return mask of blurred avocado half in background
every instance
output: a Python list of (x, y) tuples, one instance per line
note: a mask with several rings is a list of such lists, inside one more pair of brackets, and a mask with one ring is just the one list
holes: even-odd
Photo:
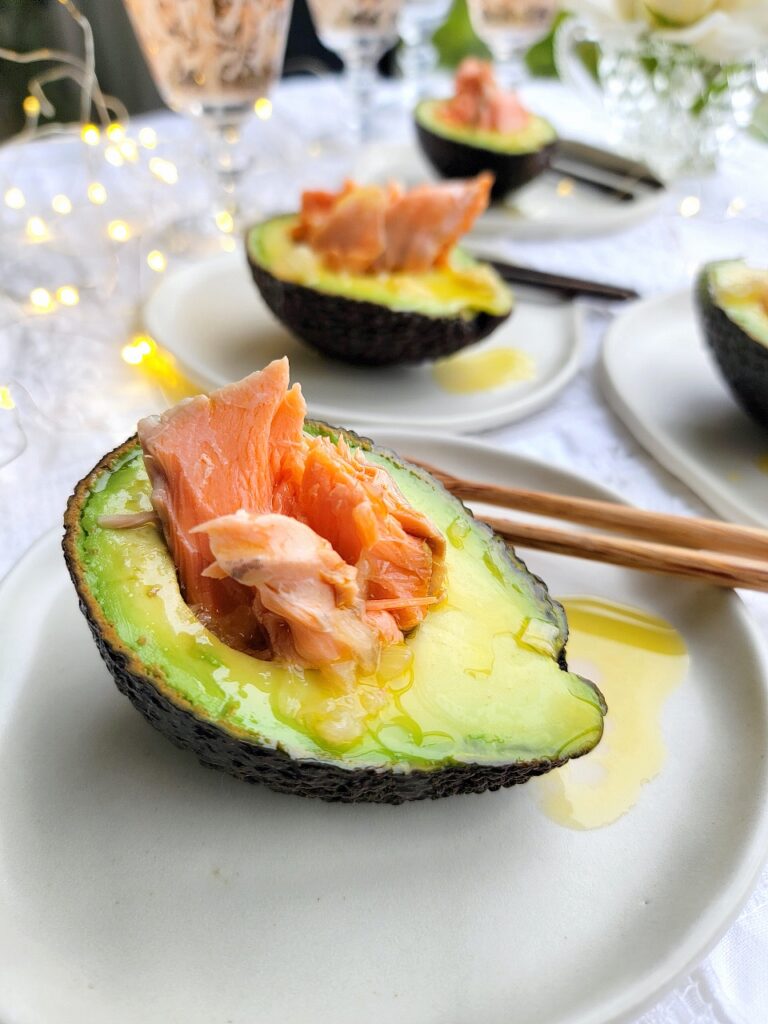
[(696, 306), (704, 337), (722, 375), (737, 402), (758, 423), (768, 429), (768, 269), (753, 268), (742, 260), (729, 260), (706, 264), (700, 272), (695, 287)]

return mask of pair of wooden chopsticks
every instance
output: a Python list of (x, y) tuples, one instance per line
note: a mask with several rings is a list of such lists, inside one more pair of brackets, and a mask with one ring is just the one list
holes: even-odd
[(479, 518), (507, 540), (524, 546), (661, 574), (688, 578), (722, 587), (768, 591), (768, 531), (700, 518), (669, 515), (601, 501), (485, 484), (459, 478), (418, 460), (410, 460), (432, 473), (453, 494), (464, 499), (632, 535), (632, 539), (578, 530), (569, 530), (542, 524), (480, 516)]

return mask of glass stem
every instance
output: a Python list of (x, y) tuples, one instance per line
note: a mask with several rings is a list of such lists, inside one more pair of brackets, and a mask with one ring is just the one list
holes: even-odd
[(430, 76), (437, 66), (437, 53), (431, 42), (431, 32), (423, 32), (416, 37), (415, 33), (408, 36), (404, 35), (398, 55), (398, 65), (404, 81), (404, 98), (407, 105), (413, 105), (426, 95)]
[(356, 142), (360, 144), (370, 141), (372, 134), (372, 105), (376, 84), (376, 59), (370, 55), (358, 52), (345, 55), (345, 75), (348, 91), (352, 101), (353, 127)]
[(525, 43), (517, 44), (511, 44), (504, 46), (497, 46), (493, 52), (496, 76), (499, 84), (504, 91), (515, 91), (523, 84), (525, 77), (524, 58), (527, 47)]
[(241, 181), (250, 161), (239, 144), (242, 125), (242, 117), (217, 113), (204, 117), (211, 170), (214, 220), (219, 230), (227, 234), (235, 232), (241, 227), (240, 191)]

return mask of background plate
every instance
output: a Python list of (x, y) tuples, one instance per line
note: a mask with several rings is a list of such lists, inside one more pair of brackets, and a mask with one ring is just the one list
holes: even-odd
[(755, 424), (736, 404), (710, 356), (697, 323), (691, 294), (687, 291), (635, 303), (615, 319), (606, 336), (602, 354), (602, 386), (610, 405), (649, 452), (722, 516), (734, 521), (768, 527), (768, 433)]
[[(645, 219), (655, 211), (666, 194), (664, 189), (644, 191), (634, 200), (623, 202), (576, 182), (564, 193), (558, 191), (558, 185), (567, 175), (545, 172), (527, 186), (492, 207), (479, 219), (468, 237), (470, 240), (539, 239), (592, 236), (622, 230)], [(415, 140), (410, 143), (374, 143), (364, 148), (355, 165), (353, 177), (364, 182), (385, 182), (394, 179), (410, 186), (438, 178), (422, 154)]]
[[(57, 534), (50, 534), (30, 552), (0, 588), (4, 667), (0, 698), (0, 1021), (30, 1024), (334, 1024), (608, 1024), (631, 1019), (704, 954), (735, 914), (757, 875), (768, 841), (768, 728), (764, 664), (743, 606), (733, 594), (536, 553), (529, 561), (559, 595), (588, 592), (645, 607), (669, 619), (685, 636), (692, 658), (690, 675), (664, 707), (667, 764), (630, 812), (610, 827), (589, 832), (568, 831), (542, 816), (529, 788), (395, 807), (330, 805), (279, 795), (203, 769), (151, 729), (116, 690), (95, 649), (65, 570)], [(378, 439), (458, 473), (590, 496), (607, 495), (584, 480), (480, 445), (382, 432)]]
[(518, 302), (512, 316), (485, 341), (471, 348), (473, 352), (509, 345), (529, 353), (536, 363), (536, 378), (472, 394), (450, 394), (436, 383), (429, 363), (415, 367), (361, 368), (326, 359), (294, 339), (274, 318), (264, 304), (252, 280), (242, 253), (216, 257), (168, 275), (145, 306), (145, 322), (150, 333), (183, 364), (191, 376), (204, 386), (218, 386), (239, 379), (277, 357), (290, 356), (292, 379), (301, 381), (314, 417), (350, 424), (365, 422), (420, 429), (445, 429), (460, 433), (496, 427), (522, 418), (545, 406), (565, 385), (579, 368), (579, 343), (574, 321), (576, 307), (515, 289)]

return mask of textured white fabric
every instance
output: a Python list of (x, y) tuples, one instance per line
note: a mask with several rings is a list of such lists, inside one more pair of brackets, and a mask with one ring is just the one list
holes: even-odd
[[(0, 470), (0, 573), (5, 573), (42, 531), (60, 522), (63, 506), (72, 486), (107, 448), (132, 433), (137, 418), (165, 404), (158, 386), (120, 359), (120, 348), (137, 328), (136, 303), (155, 280), (145, 266), (146, 244), (140, 240), (118, 250), (97, 244), (97, 228), (83, 222), (78, 244), (63, 258), (62, 270), (74, 284), (86, 270), (91, 283), (77, 309), (36, 317), (0, 294), (0, 385), (11, 381), (16, 410), (0, 410), (0, 457), (27, 446)], [(759, 190), (768, 179), (768, 150), (747, 139), (734, 143), (719, 173), (702, 185), (682, 184), (672, 190), (659, 214), (626, 232), (601, 238), (501, 244), (505, 256), (530, 264), (628, 284), (649, 295), (686, 284), (694, 266), (708, 257), (754, 253), (766, 259), (766, 195)], [(569, 468), (614, 489), (639, 506), (677, 512), (706, 512), (695, 496), (644, 453), (603, 401), (594, 371), (599, 344), (611, 313), (582, 305), (585, 345), (581, 373), (550, 407), (522, 423), (485, 434), (491, 443)], [(707, 960), (636, 1024), (764, 1024), (768, 1019), (768, 873), (737, 920)], [(322, 136), (332, 127), (338, 87), (318, 82), (282, 87), (277, 97), (275, 122), (252, 128), (252, 143), (268, 164), (248, 185), (265, 210), (291, 207), (301, 186), (337, 180), (343, 171), (343, 160), (322, 153)], [(176, 189), (162, 185), (142, 168), (126, 167), (113, 176), (121, 207), (110, 204), (108, 218), (122, 217), (149, 227), (203, 195), (193, 132), (176, 120), (164, 115), (152, 121), (166, 142), (157, 153), (173, 156), (181, 171)], [(19, 244), (25, 216), (35, 212), (35, 201), (71, 185), (74, 173), (53, 146), (0, 157), (0, 193), (22, 180), (29, 201), (22, 217), (0, 206), (0, 221), (6, 241), (0, 254), (0, 282), (12, 292), (35, 286), (34, 247)], [(551, 116), (563, 133), (601, 139), (599, 120), (557, 86), (530, 86), (529, 100)], [(704, 203), (702, 216), (687, 221), (676, 214), (682, 196), (699, 195)], [(768, 600), (749, 594), (744, 598), (768, 635)], [(307, 157), (301, 139), (314, 139), (318, 156)], [(72, 218), (95, 215), (76, 210)], [(406, 131), (393, 120), (393, 131)]]

